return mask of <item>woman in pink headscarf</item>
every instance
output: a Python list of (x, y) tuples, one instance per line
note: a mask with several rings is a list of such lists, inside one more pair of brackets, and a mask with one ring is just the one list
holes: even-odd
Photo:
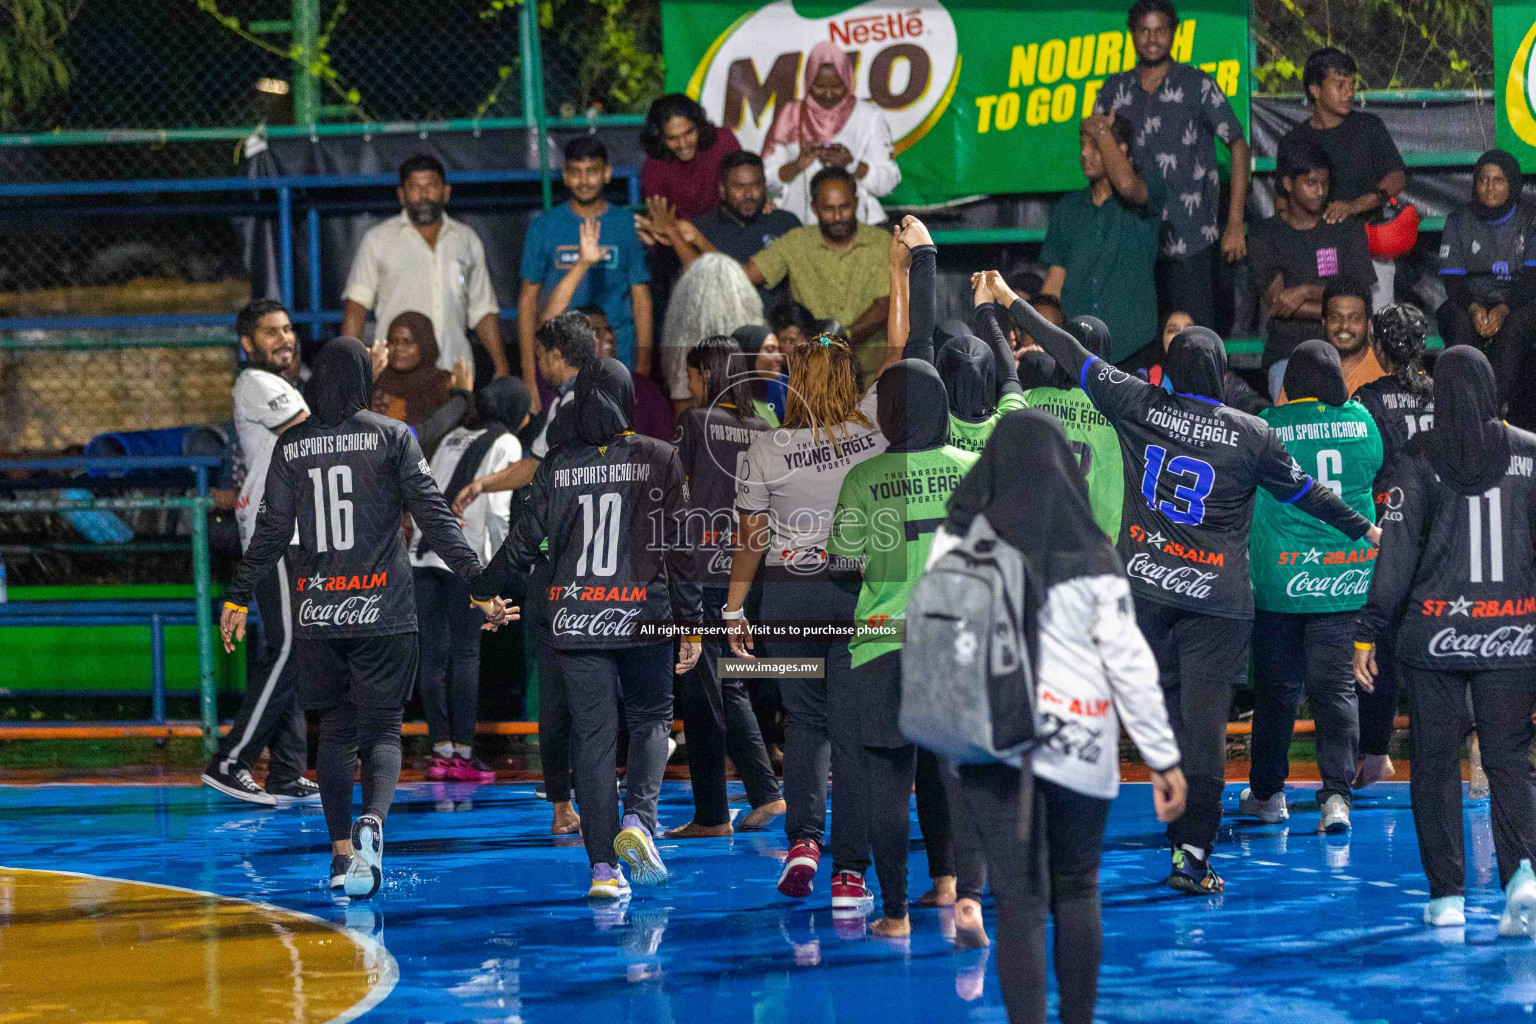
[(831, 42), (823, 41), (813, 47), (804, 67), (803, 98), (784, 104), (776, 115), (762, 152), (768, 183), (779, 207), (794, 213), (804, 224), (814, 223), (809, 183), (820, 169), (834, 166), (846, 169), (856, 179), (859, 205), (857, 217), (863, 223), (881, 223), (888, 219), (878, 200), (893, 191), (901, 180), (895, 160), (890, 127), (882, 111), (869, 101), (856, 99), (853, 67), (847, 55)]

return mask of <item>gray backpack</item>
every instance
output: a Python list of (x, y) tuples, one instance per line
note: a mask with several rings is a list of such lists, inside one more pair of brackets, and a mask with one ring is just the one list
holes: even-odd
[(1035, 691), (1025, 627), (1027, 611), (1027, 571), (1022, 553), (996, 535), (984, 515), (976, 514), (962, 543), (940, 557), (915, 584), (906, 608), (899, 727), (908, 740), (958, 764), (1016, 763), (1037, 742)]

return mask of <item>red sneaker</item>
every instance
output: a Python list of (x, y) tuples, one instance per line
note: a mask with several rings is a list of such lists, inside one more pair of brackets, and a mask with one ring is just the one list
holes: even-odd
[(832, 908), (837, 909), (855, 909), (865, 907), (872, 903), (873, 895), (865, 884), (863, 875), (852, 872), (844, 871), (833, 874), (832, 882)]
[(490, 782), (495, 780), (495, 771), (478, 758), (468, 759), (454, 757), (448, 768), (446, 778), (454, 781), (469, 782)]
[(819, 867), (820, 851), (819, 846), (814, 840), (800, 839), (793, 843), (786, 859), (784, 869), (778, 884), (778, 891), (783, 895), (794, 898), (804, 898), (812, 893), (814, 878)]
[(452, 759), (439, 757), (434, 755), (428, 759), (425, 777), (429, 780), (437, 781), (448, 778), (452, 765)]

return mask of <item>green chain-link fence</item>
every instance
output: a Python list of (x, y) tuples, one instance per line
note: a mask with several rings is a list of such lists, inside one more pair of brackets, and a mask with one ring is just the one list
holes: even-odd
[(1254, 0), (1251, 27), (1255, 50), (1254, 75), (1259, 93), (1301, 93), (1301, 72), (1307, 55), (1321, 46), (1334, 45), (1352, 54), (1358, 62), (1362, 89), (1486, 90), (1492, 87), (1493, 55), (1491, 28), (1491, 0)]

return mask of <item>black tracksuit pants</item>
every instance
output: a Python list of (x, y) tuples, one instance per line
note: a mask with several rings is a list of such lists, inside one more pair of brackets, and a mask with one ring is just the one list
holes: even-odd
[(229, 734), (222, 738), (214, 762), (230, 767), (237, 766), (250, 770), (264, 748), (270, 750), (266, 787), (274, 789), (299, 777), (305, 770), (307, 758), (306, 724), (295, 685), (300, 660), (293, 657), (294, 628), (293, 587), (285, 557), (264, 574), (257, 584), (254, 598), (262, 629), (262, 646), (247, 678), (247, 685)]
[[(1536, 671), (1528, 669), (1449, 673), (1402, 665), (1403, 680), (1410, 693), (1413, 752), (1410, 792), (1420, 851), (1432, 898), (1465, 894), (1465, 866), (1461, 768), (1461, 744), (1475, 723), (1491, 792), (1493, 836), (1501, 886), (1507, 885), (1523, 858), (1536, 859), (1536, 775), (1531, 764), (1532, 715), (1536, 710)], [(1466, 691), (1471, 686), (1472, 714), (1466, 708)]]

